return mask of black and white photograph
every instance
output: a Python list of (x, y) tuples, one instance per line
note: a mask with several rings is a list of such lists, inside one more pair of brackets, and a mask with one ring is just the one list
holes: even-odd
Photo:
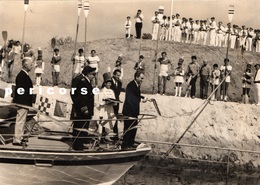
[(260, 185), (260, 25), (258, 13), (260, 8), (260, 0), (0, 0), (0, 93), (0, 185), (111, 185)]

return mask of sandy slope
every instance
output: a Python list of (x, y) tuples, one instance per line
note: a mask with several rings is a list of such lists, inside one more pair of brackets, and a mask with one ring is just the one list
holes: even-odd
[[(146, 78), (142, 86), (143, 91), (151, 94), (154, 76), (154, 63), (153, 61), (156, 49), (157, 41), (147, 40), (138, 40), (132, 39), (128, 40), (124, 39), (102, 39), (87, 43), (86, 56), (89, 56), (91, 50), (95, 49), (101, 60), (100, 67), (99, 83), (103, 82), (102, 74), (107, 71), (107, 67), (109, 66), (113, 68), (118, 55), (123, 53), (123, 66), (125, 73), (123, 80), (123, 86), (125, 87), (128, 82), (133, 78), (134, 70), (134, 64), (137, 62), (139, 53), (144, 55), (146, 64)], [(215, 63), (219, 64), (219, 66), (223, 64), (223, 60), (226, 56), (226, 48), (213, 47), (190, 44), (175, 43), (162, 41), (158, 41), (158, 58), (161, 52), (166, 51), (169, 58), (173, 61), (174, 67), (172, 68), (176, 68), (179, 57), (183, 56), (185, 60), (184, 67), (186, 70), (187, 65), (190, 61), (190, 58), (193, 53), (197, 55), (199, 64), (202, 64), (202, 59), (208, 59), (211, 66)], [(241, 77), (245, 68), (246, 62), (251, 62), (255, 63), (260, 61), (260, 53), (245, 52), (243, 59), (241, 56), (240, 51), (231, 49), (229, 51), (230, 64), (233, 66), (232, 78), (231, 79), (232, 84), (230, 88), (229, 97), (231, 101), (240, 101), (242, 88), (241, 87)], [(74, 48), (74, 44), (66, 44), (68, 45), (56, 46), (60, 49), (60, 53), (62, 57), (61, 70), (61, 86), (69, 87), (70, 86), (72, 70), (72, 62), (70, 61)], [(51, 67), (50, 63), (52, 55), (52, 51), (51, 47), (43, 47), (43, 57), (46, 63), (46, 69), (43, 75), (43, 81), (45, 85), (52, 85), (51, 71)], [(173, 79), (168, 83), (167, 94), (174, 94), (174, 82)], [(15, 64), (14, 78), (20, 69), (20, 63)], [(84, 43), (78, 43), (77, 47), (82, 47)], [(251, 93), (251, 101), (254, 101), (253, 93)], [(157, 86), (156, 84), (155, 90), (157, 93)], [(199, 85), (199, 78), (196, 84)], [(155, 85), (157, 82), (157, 76), (156, 78)], [(36, 48), (35, 49), (35, 53), (37, 53)]]
[[(247, 105), (236, 103), (228, 103), (216, 101), (214, 102), (210, 102), (180, 142), (183, 144), (188, 144), (208, 146), (246, 150), (260, 151), (260, 108), (254, 105)], [(154, 120), (146, 120), (142, 121), (142, 127), (138, 132), (138, 138), (142, 140), (149, 140), (167, 142), (176, 142), (188, 126), (204, 105), (205, 101), (198, 99), (182, 98), (178, 97), (153, 95), (157, 102), (163, 116), (159, 116)], [(227, 153), (227, 151), (207, 149), (202, 149), (186, 147), (182, 147), (179, 149), (175, 150), (170, 154), (171, 156), (189, 158), (204, 159), (221, 160)], [(259, 155), (250, 155), (247, 153), (234, 152), (236, 162), (246, 163), (252, 161), (256, 168), (260, 163)], [(142, 112), (153, 114), (157, 114), (152, 103), (146, 102), (148, 103), (142, 104)], [(157, 144), (153, 152), (156, 154), (162, 154), (168, 150), (170, 146)]]

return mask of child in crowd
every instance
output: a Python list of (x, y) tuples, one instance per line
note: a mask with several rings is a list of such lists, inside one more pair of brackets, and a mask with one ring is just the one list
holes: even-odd
[(8, 81), (11, 82), (12, 80), (12, 73), (14, 64), (15, 54), (12, 49), (12, 45), (8, 45), (7, 49), (6, 58), (5, 56), (6, 62), (7, 65), (6, 65), (8, 73)]
[(175, 77), (175, 97), (177, 96), (181, 97), (182, 87), (182, 85), (184, 81), (184, 70), (182, 66), (182, 65), (184, 61), (184, 59), (182, 58), (180, 58), (178, 63), (178, 67), (176, 68), (174, 73)]
[(22, 58), (26, 57), (30, 57), (34, 63), (35, 60), (35, 56), (33, 50), (32, 50), (30, 45), (29, 44), (25, 44), (23, 48), (24, 48), (23, 51)]
[(96, 72), (95, 70), (96, 73), (95, 77), (91, 80), (91, 83), (93, 87), (97, 87), (98, 85), (98, 80), (99, 64), (100, 60), (98, 56), (97, 55), (95, 50), (91, 50), (91, 56), (88, 57), (87, 60), (88, 65), (93, 68), (96, 68)]
[(125, 33), (126, 33), (125, 37), (128, 38), (132, 37), (131, 36), (131, 29), (132, 23), (130, 19), (130, 15), (129, 17), (128, 15), (125, 23), (125, 27), (126, 31)]
[(139, 56), (139, 61), (137, 62), (136, 63), (134, 67), (135, 70), (138, 71), (143, 72), (144, 74), (145, 70), (144, 56), (142, 55)]
[(81, 48), (79, 49), (78, 50), (78, 55), (75, 56), (75, 54), (73, 55), (71, 61), (72, 59), (74, 65), (76, 62), (76, 65), (74, 73), (74, 77), (79, 76), (77, 75), (81, 74), (82, 71), (86, 64), (85, 65), (85, 61), (84, 52), (82, 48)]
[(246, 68), (245, 72), (243, 73), (242, 80), (242, 103), (247, 104), (249, 103), (249, 94), (252, 82), (253, 76), (251, 70), (251, 64), (249, 63)]
[(54, 52), (51, 63), (52, 65), (52, 72), (53, 86), (58, 86), (59, 81), (60, 67), (61, 57), (59, 51), (60, 50), (56, 48), (55, 47)]
[(220, 81), (220, 70), (218, 68), (218, 64), (215, 63), (213, 66), (213, 70), (211, 74), (211, 78), (210, 85), (211, 83), (212, 92), (216, 89), (215, 93), (213, 94), (211, 99), (213, 100), (217, 100), (218, 89), (215, 88), (219, 85)]
[(42, 57), (42, 52), (41, 48), (38, 48), (38, 56), (35, 63), (36, 70), (35, 68), (36, 80), (36, 86), (40, 86), (42, 77), (42, 75), (44, 71), (45, 64)]

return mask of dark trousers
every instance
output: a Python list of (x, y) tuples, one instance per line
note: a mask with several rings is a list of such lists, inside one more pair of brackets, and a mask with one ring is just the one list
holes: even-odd
[[(116, 121), (113, 128), (113, 132), (117, 134), (118, 134), (118, 122), (116, 119)], [(117, 117), (119, 109), (119, 104), (115, 105), (117, 106), (113, 106), (114, 112)], [(116, 136), (115, 139), (116, 141), (118, 138), (118, 136)]]
[(208, 76), (206, 75), (201, 75), (200, 78), (201, 78), (200, 81), (200, 98), (204, 99), (202, 98), (207, 98), (208, 94), (208, 83), (209, 85), (208, 80)]
[(59, 80), (59, 74), (61, 73), (57, 72), (52, 72), (53, 86), (58, 86)]
[(221, 95), (226, 96), (228, 91), (229, 86), (229, 82), (223, 82), (221, 85), (221, 92), (220, 90), (221, 94)]
[[(83, 128), (88, 129), (90, 121), (74, 121), (73, 126), (73, 132), (74, 142), (72, 147), (75, 149), (81, 149), (83, 148), (83, 144), (87, 139), (88, 133), (86, 132), (80, 131), (76, 129), (79, 128)], [(91, 119), (91, 115), (90, 117), (80, 118), (77, 119)]]
[(139, 39), (141, 38), (141, 32), (143, 24), (141, 23), (135, 23), (136, 34), (136, 38)]
[(158, 76), (158, 93), (161, 94), (165, 94), (166, 89), (167, 77), (168, 76)]
[(196, 76), (192, 78), (190, 82), (191, 90), (190, 94), (191, 98), (193, 96), (195, 96), (196, 92), (196, 86), (197, 76)]
[(242, 91), (242, 95), (248, 95), (249, 97), (250, 88), (243, 88)]
[(135, 137), (137, 132), (137, 129), (133, 129), (129, 131), (126, 131), (129, 129), (137, 125), (138, 123), (138, 121), (136, 120), (125, 120), (124, 123), (124, 130), (123, 143), (122, 147), (124, 147), (133, 146), (134, 144)]

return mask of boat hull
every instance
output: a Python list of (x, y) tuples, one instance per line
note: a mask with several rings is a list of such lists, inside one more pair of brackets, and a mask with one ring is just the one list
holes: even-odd
[(63, 151), (62, 152), (52, 151), (19, 150), (2, 148), (0, 151), (0, 180), (1, 184), (17, 184), (21, 185), (26, 184), (56, 184), (112, 184), (118, 180), (123, 174), (150, 151), (149, 147), (139, 149), (120, 151), (87, 152)]

